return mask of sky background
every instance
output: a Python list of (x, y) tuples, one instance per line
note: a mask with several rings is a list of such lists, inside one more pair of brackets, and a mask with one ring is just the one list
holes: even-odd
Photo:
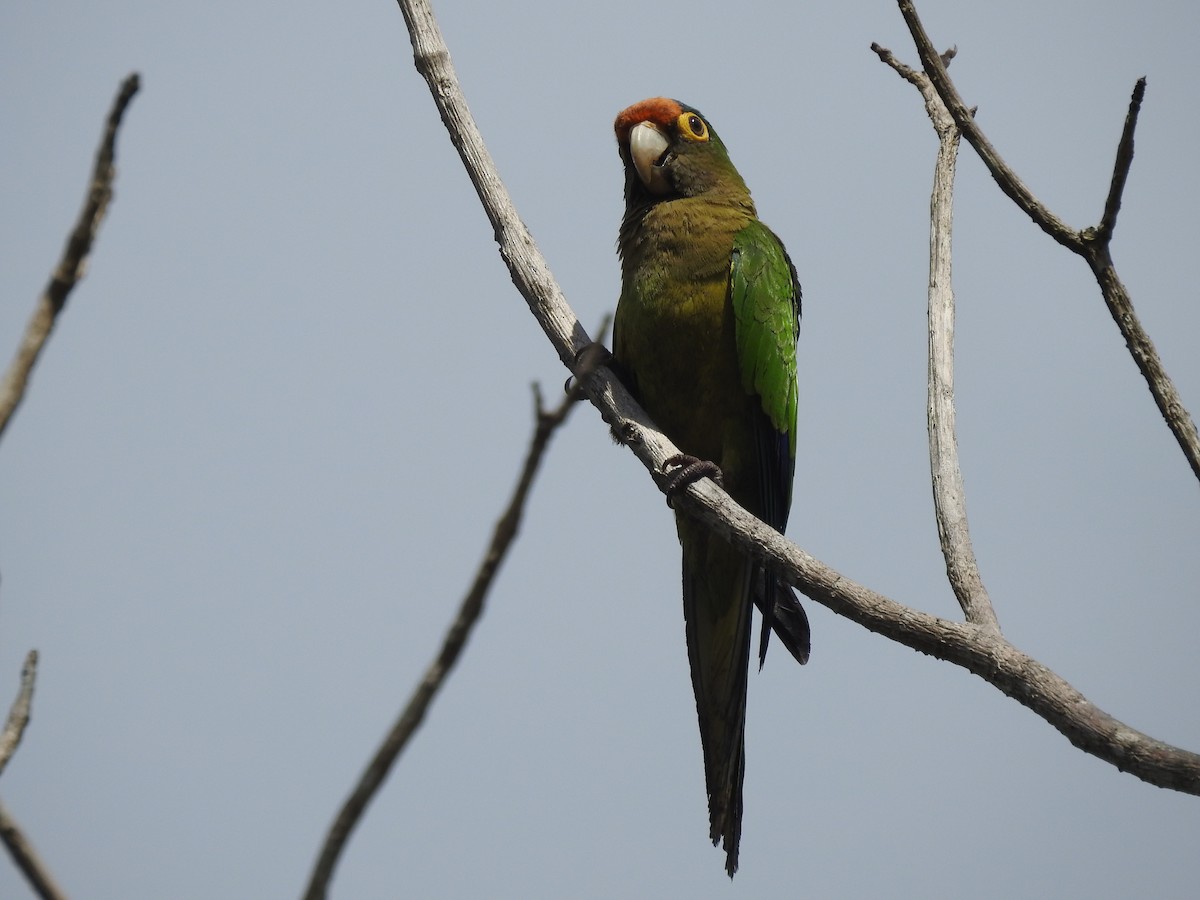
[[(0, 449), (0, 710), (14, 697), (26, 650), (42, 653), (32, 725), (0, 783), (0, 794), (69, 893), (80, 898), (287, 898), (299, 895), (330, 820), (439, 645), (512, 486), (531, 431), (531, 381), (555, 396), (566, 374), (507, 277), (487, 223), (413, 62), (401, 15), (394, 3), (129, 2), (0, 6), (0, 350), (6, 364), (77, 214), (104, 116), (122, 78), (135, 69), (144, 79), (119, 138), (117, 195), (84, 281), (73, 295)], [(700, 747), (686, 659), (672, 516), (641, 466), (582, 405), (552, 446), (515, 546), (462, 662), (350, 843), (333, 882), (333, 897), (1192, 897), (1200, 874), (1200, 799), (1151, 787), (1075, 749), (1045, 722), (965, 671), (885, 641), (811, 603), (813, 660), (801, 670), (777, 647), (750, 684), (742, 867), (732, 885), (708, 840)], [(873, 39), (917, 61), (895, 3), (527, 2), (440, 2), (436, 8), (469, 103), (516, 203), (586, 328), (615, 306), (622, 176), (610, 125), (618, 110), (649, 95), (672, 95), (705, 111), (798, 267), (806, 299), (800, 346), (800, 444), (790, 538), (843, 573), (914, 607), (957, 619), (931, 512), (925, 421), (927, 208), (936, 141), (917, 93), (868, 50)], [(956, 202), (959, 439), (978, 560), (1007, 636), (1128, 724), (1176, 744), (1200, 750), (1200, 493), (1081, 261), (1051, 242), (1000, 194), (971, 150), (963, 148)], [(1098, 222), (1130, 91), (1139, 75), (1150, 80), (1113, 254), (1145, 325), (1192, 412), (1200, 412), (1200, 308), (1195, 284), (1200, 6), (1167, 2), (919, 2), (934, 42), (960, 49), (951, 71), (989, 137), (1044, 202), (1076, 227)], [(0, 898), (29, 896), (8, 860), (0, 860)]]

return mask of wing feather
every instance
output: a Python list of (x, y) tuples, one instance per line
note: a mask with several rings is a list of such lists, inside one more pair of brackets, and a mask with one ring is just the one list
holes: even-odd
[[(781, 533), (785, 530), (791, 504), (795, 462), (798, 395), (796, 357), (801, 301), (801, 291), (796, 271), (781, 242), (765, 225), (755, 219), (735, 236), (730, 273), (730, 295), (735, 319), (737, 356), (743, 389), (758, 400), (751, 414), (758, 467), (758, 505), (753, 511)], [(757, 565), (752, 577), (753, 597), (764, 617), (759, 653), (760, 663), (764, 662), (770, 630), (774, 628), (789, 651), (802, 664), (807, 661), (811, 649), (808, 619), (790, 587), (771, 571)]]

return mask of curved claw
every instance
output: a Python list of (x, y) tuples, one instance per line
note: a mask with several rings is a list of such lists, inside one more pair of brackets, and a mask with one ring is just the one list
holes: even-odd
[(707, 477), (723, 487), (723, 473), (716, 463), (681, 453), (664, 460), (663, 468), (665, 479), (663, 488), (667, 499), (667, 504), (673, 508), (673, 499), (693, 483)]
[(578, 392), (577, 400), (583, 399), (580, 387), (581, 383), (601, 366), (610, 364), (613, 355), (602, 343), (593, 342), (583, 346), (575, 353), (573, 370), (574, 374), (568, 377), (564, 384), (564, 393), (570, 394)]

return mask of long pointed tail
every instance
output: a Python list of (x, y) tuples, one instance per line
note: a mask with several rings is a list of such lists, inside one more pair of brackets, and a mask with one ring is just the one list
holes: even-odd
[(752, 564), (730, 544), (681, 516), (678, 525), (683, 552), (683, 593), (688, 652), (703, 749), (710, 819), (710, 837), (714, 844), (722, 842), (727, 855), (726, 868), (731, 878), (737, 868), (741, 829), (744, 768), (744, 736), (752, 602), (750, 597)]

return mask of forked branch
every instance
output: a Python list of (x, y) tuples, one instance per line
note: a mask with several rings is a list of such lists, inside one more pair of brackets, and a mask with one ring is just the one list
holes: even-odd
[(1086, 261), (1097, 280), (1105, 302), (1149, 388), (1155, 402), (1196, 477), (1200, 480), (1200, 435), (1175, 386), (1163, 366), (1154, 345), (1138, 319), (1130, 298), (1113, 265), (1110, 247), (1122, 194), (1133, 161), (1134, 133), (1146, 86), (1144, 77), (1136, 83), (1119, 145), (1102, 219), (1098, 226), (1079, 230), (1072, 229), (1039, 201), (996, 151), (979, 126), (948, 75), (944, 60), (940, 57), (918, 17), (912, 0), (897, 0), (917, 49), (925, 72), (966, 140), (972, 145), (999, 186), (1043, 231)]

